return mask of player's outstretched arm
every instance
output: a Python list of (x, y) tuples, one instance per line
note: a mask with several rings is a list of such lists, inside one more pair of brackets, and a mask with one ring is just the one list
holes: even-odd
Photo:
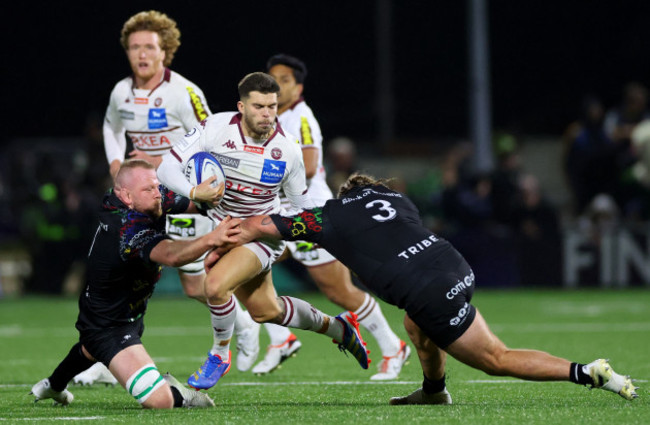
[(230, 238), (229, 243), (220, 246), (210, 251), (204, 260), (204, 264), (206, 273), (212, 268), (223, 255), (233, 248), (260, 238), (268, 238), (281, 239), (281, 235), (271, 219), (267, 214), (262, 216), (256, 216), (248, 218), (241, 222), (239, 226), (239, 233)]
[(215, 230), (199, 238), (192, 240), (173, 240), (167, 239), (163, 240), (154, 247), (150, 254), (150, 259), (155, 262), (165, 265), (175, 267), (179, 267), (189, 263), (197, 259), (207, 251), (214, 248), (222, 246), (228, 246), (237, 243), (236, 235), (240, 233), (239, 225), (242, 220), (226, 217)]

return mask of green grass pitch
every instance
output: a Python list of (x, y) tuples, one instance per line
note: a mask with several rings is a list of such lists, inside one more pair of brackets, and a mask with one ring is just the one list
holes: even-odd
[[(600, 357), (609, 358), (614, 370), (637, 379), (639, 399), (629, 402), (609, 392), (588, 389), (566, 382), (538, 383), (490, 376), (449, 359), (447, 369), (447, 385), (454, 401), (453, 406), (388, 406), (390, 396), (405, 395), (420, 386), (421, 370), (414, 352), (397, 382), (371, 383), (369, 379), (381, 357), (375, 341), (365, 333), (373, 361), (370, 371), (362, 371), (352, 357), (345, 357), (326, 337), (302, 331), (295, 331), (304, 344), (297, 357), (287, 361), (282, 368), (267, 376), (258, 377), (232, 369), (209, 393), (218, 405), (215, 409), (203, 410), (144, 411), (121, 387), (69, 387), (75, 396), (74, 402), (66, 408), (52, 406), (51, 400), (35, 403), (28, 393), (35, 382), (49, 375), (78, 337), (74, 327), (77, 311), (76, 299), (19, 298), (0, 300), (0, 423), (181, 424), (369, 424), (381, 422), (396, 424), (650, 424), (650, 291), (641, 289), (618, 291), (507, 291), (483, 290), (479, 287), (472, 302), (482, 311), (493, 331), (510, 347), (540, 349), (584, 364)], [(162, 372), (169, 371), (182, 381), (201, 364), (211, 343), (208, 312), (196, 302), (183, 298), (154, 295), (149, 305), (143, 342)], [(395, 331), (405, 340), (401, 311), (382, 303), (383, 311)], [(312, 293), (299, 295), (327, 313), (338, 314), (340, 310), (321, 295)], [(262, 347), (269, 341), (262, 329)]]

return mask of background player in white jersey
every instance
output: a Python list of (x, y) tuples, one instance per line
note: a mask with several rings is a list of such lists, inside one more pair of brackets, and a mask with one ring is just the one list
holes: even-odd
[[(246, 75), (238, 85), (240, 100), (237, 104), (238, 112), (219, 113), (206, 119), (165, 155), (158, 171), (159, 179), (174, 191), (195, 200), (213, 205), (208, 214), (217, 222), (228, 216), (244, 217), (281, 211), (278, 193), (281, 188), (295, 210), (313, 205), (308, 196), (302, 154), (294, 137), (284, 131), (277, 121), (277, 93), (280, 89), (273, 77), (261, 72)], [(359, 333), (355, 314), (351, 312), (335, 317), (325, 315), (303, 300), (287, 296), (277, 297), (271, 277), (271, 266), (284, 250), (284, 242), (255, 241), (226, 252), (208, 273), (205, 282), (206, 297), (212, 314), (212, 327), (220, 334), (221, 344), (211, 350), (205, 363), (188, 380), (189, 385), (198, 389), (211, 388), (231, 368), (229, 345), (237, 312), (233, 295), (234, 292), (257, 322), (269, 322), (326, 334), (351, 353), (363, 368), (368, 368), (368, 357)], [(185, 177), (183, 171), (192, 154), (207, 150), (219, 160), (226, 174), (225, 192), (211, 186), (212, 177), (194, 188)]]
[[(180, 44), (180, 33), (175, 21), (162, 13), (153, 10), (138, 13), (129, 18), (122, 27), (120, 42), (125, 51), (133, 74), (117, 82), (111, 94), (103, 127), (104, 145), (113, 179), (127, 154), (127, 141), (125, 135), (130, 139), (134, 149), (129, 152), (127, 157), (146, 160), (157, 167), (161, 161), (162, 155), (170, 150), (173, 143), (210, 115), (203, 93), (195, 84), (168, 68)], [(190, 240), (210, 232), (215, 224), (208, 218), (197, 214), (167, 215), (167, 234), (175, 240)], [(178, 270), (185, 295), (205, 304), (203, 284), (205, 276), (202, 257)], [(258, 332), (259, 325), (242, 313), (238, 325), (238, 344), (247, 343), (248, 363), (252, 366), (259, 350)], [(90, 384), (98, 381), (114, 384), (116, 380), (98, 363), (92, 369), (73, 378), (75, 383)]]
[[(410, 355), (410, 349), (391, 329), (374, 298), (353, 285), (348, 269), (325, 250), (309, 242), (287, 242), (288, 253), (297, 261), (304, 265), (317, 286), (332, 302), (345, 309), (356, 312), (359, 321), (376, 339), (382, 352), (383, 359), (379, 366), (379, 372), (371, 377), (372, 380), (388, 380), (397, 378), (403, 365)], [(323, 165), (323, 139), (319, 125), (311, 109), (306, 103), (302, 95), (307, 71), (306, 65), (300, 59), (284, 54), (279, 54), (271, 57), (267, 62), (267, 71), (278, 82), (280, 89), (278, 96), (278, 119), (283, 128), (290, 133), (298, 136), (304, 162), (309, 194), (312, 200), (318, 207), (334, 197), (326, 182), (326, 174)], [(300, 348), (301, 343), (288, 328), (266, 322), (265, 326), (270, 336), (270, 343), (264, 359), (253, 368), (252, 372), (256, 374), (265, 374), (274, 370), (285, 360), (291, 357)], [(291, 207), (286, 197), (281, 195), (282, 206), (289, 211)]]

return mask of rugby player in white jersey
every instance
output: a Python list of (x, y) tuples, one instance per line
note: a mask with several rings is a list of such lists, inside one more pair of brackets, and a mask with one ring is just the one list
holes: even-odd
[[(294, 259), (304, 265), (317, 286), (334, 304), (356, 313), (360, 324), (374, 336), (382, 352), (382, 361), (379, 365), (379, 372), (371, 376), (370, 380), (385, 380), (396, 379), (410, 354), (410, 347), (392, 331), (375, 299), (365, 292), (353, 285), (348, 269), (325, 250), (310, 242), (287, 242), (288, 249), (283, 257), (288, 254)], [(284, 54), (271, 56), (266, 65), (267, 72), (274, 77), (280, 88), (278, 96), (278, 119), (283, 128), (290, 133), (298, 136), (304, 162), (309, 194), (316, 206), (323, 206), (333, 195), (326, 182), (326, 174), (323, 164), (323, 139), (319, 125), (311, 109), (302, 97), (307, 70), (306, 66), (300, 59)], [(270, 335), (270, 344), (263, 360), (252, 369), (253, 374), (265, 374), (274, 370), (285, 360), (292, 357), (302, 344), (288, 328), (266, 322), (265, 327)], [(288, 211), (291, 207), (287, 198), (280, 193), (281, 205)]]
[[(174, 55), (180, 44), (180, 33), (175, 21), (162, 13), (152, 10), (138, 13), (129, 18), (122, 27), (120, 42), (125, 51), (133, 74), (117, 82), (111, 94), (103, 128), (104, 144), (111, 175), (113, 179), (126, 156), (147, 161), (157, 167), (161, 161), (162, 155), (170, 150), (174, 141), (179, 139), (210, 114), (204, 95), (199, 87), (179, 74), (169, 69)], [(214, 223), (209, 218), (196, 214), (167, 215), (166, 232), (175, 240), (191, 240), (213, 231)], [(259, 326), (247, 314), (241, 313), (237, 325), (238, 347), (245, 348), (237, 360), (250, 366), (255, 362), (259, 348)], [(203, 283), (205, 276), (202, 257), (178, 270), (183, 289), (187, 296), (205, 304)], [(116, 384), (115, 379), (99, 361), (94, 367), (75, 377), (73, 382), (88, 385), (98, 382)], [(126, 133), (134, 149), (127, 153)]]
[[(215, 114), (203, 121), (180, 141), (165, 155), (158, 169), (158, 177), (164, 185), (191, 199), (212, 204), (209, 214), (217, 223), (228, 216), (243, 217), (282, 211), (278, 195), (281, 188), (295, 211), (314, 205), (308, 196), (301, 150), (294, 137), (284, 131), (277, 121), (277, 93), (280, 89), (273, 77), (260, 71), (244, 76), (238, 86), (240, 100), (237, 104), (238, 111)], [(284, 242), (255, 241), (225, 252), (216, 264), (208, 264), (209, 269), (205, 282), (205, 293), (212, 316), (212, 325), (221, 338), (221, 343), (211, 349), (205, 362), (188, 380), (189, 385), (198, 389), (212, 388), (230, 368), (231, 361), (229, 347), (237, 311), (234, 306), (234, 292), (258, 323), (271, 322), (290, 327), (318, 332), (333, 338), (340, 348), (348, 350), (365, 370), (368, 366), (367, 352), (358, 330), (355, 313), (347, 312), (335, 317), (325, 315), (303, 300), (287, 296), (277, 297), (271, 277), (271, 267), (284, 250)], [(197, 186), (192, 186), (182, 173), (191, 155), (202, 151), (208, 151), (218, 159), (226, 174), (225, 192), (211, 186), (213, 177)]]

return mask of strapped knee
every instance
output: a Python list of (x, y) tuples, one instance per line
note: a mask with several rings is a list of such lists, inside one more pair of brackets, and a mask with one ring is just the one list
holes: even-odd
[(144, 403), (154, 392), (164, 384), (164, 379), (156, 368), (154, 364), (147, 364), (130, 376), (126, 383), (126, 389), (140, 404)]

